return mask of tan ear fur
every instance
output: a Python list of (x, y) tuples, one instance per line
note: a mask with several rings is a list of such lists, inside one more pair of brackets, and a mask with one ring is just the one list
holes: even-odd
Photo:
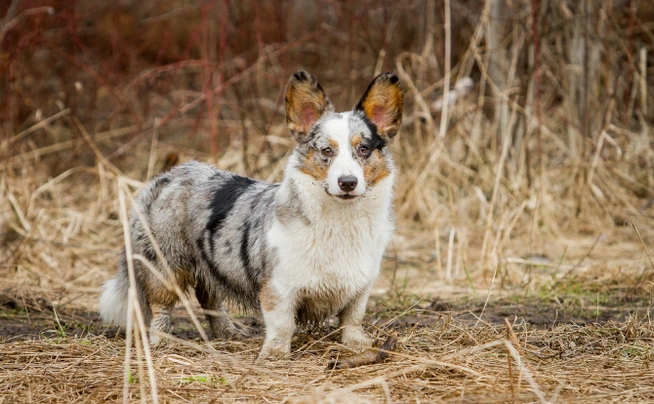
[(403, 90), (397, 76), (389, 71), (381, 74), (374, 79), (367, 89), (359, 103), (355, 108), (355, 111), (362, 113), (376, 126), (380, 135), (388, 140), (394, 137), (400, 129), (403, 109)]
[(286, 88), (285, 101), (286, 117), (287, 125), (291, 133), (299, 143), (307, 142), (309, 136), (309, 132), (314, 123), (321, 117), (324, 112), (334, 109), (331, 102), (326, 95), (317, 80), (310, 73), (303, 71), (297, 71), (290, 79)]

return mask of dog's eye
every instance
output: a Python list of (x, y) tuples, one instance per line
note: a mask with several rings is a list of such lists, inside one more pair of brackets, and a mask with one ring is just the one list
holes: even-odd
[(321, 152), (323, 156), (328, 157), (333, 157), (334, 153), (333, 149), (329, 147), (327, 147), (323, 149), (322, 148)]
[(357, 150), (357, 153), (359, 157), (368, 157), (370, 153), (370, 149), (367, 147), (363, 145), (360, 145)]

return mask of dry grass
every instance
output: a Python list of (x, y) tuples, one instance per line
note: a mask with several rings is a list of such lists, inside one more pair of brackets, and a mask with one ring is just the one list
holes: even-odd
[[(293, 345), (295, 353), (290, 359), (259, 363), (255, 361), (261, 340), (257, 338), (238, 343), (222, 341), (205, 344), (186, 339), (174, 340), (153, 352), (154, 372), (157, 382), (159, 400), (169, 402), (343, 402), (540, 402), (648, 402), (654, 397), (654, 374), (651, 369), (653, 328), (649, 320), (632, 317), (625, 321), (583, 326), (568, 324), (559, 324), (547, 329), (537, 329), (518, 319), (508, 327), (502, 324), (473, 326), (450, 315), (427, 315), (425, 310), (423, 320), (434, 319), (429, 326), (387, 326), (374, 331), (379, 337), (392, 328), (402, 333), (398, 350), (386, 363), (339, 371), (327, 370), (330, 357), (347, 354), (332, 338), (321, 339), (325, 330), (320, 333), (305, 332), (297, 336)], [(119, 400), (123, 394), (124, 340), (103, 335), (94, 326), (90, 331), (74, 336), (64, 336), (46, 331), (37, 339), (9, 338), (0, 345), (2, 376), (1, 396), (7, 399), (22, 397), (25, 401), (48, 402), (93, 402)], [(134, 350), (128, 394), (129, 400), (151, 399), (145, 374), (137, 369), (145, 367), (144, 359), (139, 361)], [(76, 313), (59, 312), (60, 321), (75, 321)], [(30, 310), (33, 323), (38, 323), (38, 312)]]
[[(0, 5), (0, 105), (0, 246), (0, 402), (97, 402), (101, 401), (224, 402), (654, 402), (652, 303), (654, 299), (654, 203), (654, 148), (652, 144), (654, 65), (652, 0), (617, 2), (413, 0), (349, 2), (342, 1), (146, 2), (115, 5), (51, 0)], [(351, 107), (375, 73), (394, 69), (407, 89), (402, 134), (391, 144), (400, 172), (396, 190), (398, 229), (371, 300), (367, 327), (379, 340), (398, 330), (399, 347), (386, 363), (338, 371), (325, 368), (331, 358), (349, 353), (338, 343), (331, 323), (297, 334), (289, 360), (255, 362), (263, 331), (257, 318), (243, 317), (257, 335), (249, 340), (203, 342), (187, 313), (179, 308), (172, 341), (152, 352), (137, 338), (129, 341), (99, 323), (96, 311), (99, 285), (113, 275), (124, 238), (121, 196), (125, 201), (170, 160), (196, 158), (239, 173), (270, 180), (279, 179), (293, 142), (286, 133), (280, 95), (287, 77), (300, 66), (315, 73), (339, 109)]]

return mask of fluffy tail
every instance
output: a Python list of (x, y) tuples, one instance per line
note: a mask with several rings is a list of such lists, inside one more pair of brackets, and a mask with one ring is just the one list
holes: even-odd
[(104, 290), (100, 299), (99, 304), (100, 316), (104, 323), (116, 325), (126, 330), (128, 299), (129, 281), (126, 273), (121, 266), (117, 275), (112, 279), (103, 284)]

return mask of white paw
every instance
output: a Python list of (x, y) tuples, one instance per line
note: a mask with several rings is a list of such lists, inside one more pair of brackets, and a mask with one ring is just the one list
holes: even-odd
[(285, 341), (278, 339), (273, 339), (265, 342), (259, 355), (259, 359), (263, 359), (270, 358), (268, 359), (282, 358), (290, 354), (290, 341)]
[(372, 345), (372, 341), (365, 333), (361, 327), (350, 327), (343, 330), (342, 339), (342, 343), (348, 347), (356, 351), (361, 352), (371, 347)]
[(149, 343), (151, 347), (155, 347), (161, 344), (162, 340), (162, 339), (160, 336), (153, 333), (150, 333), (149, 338)]

